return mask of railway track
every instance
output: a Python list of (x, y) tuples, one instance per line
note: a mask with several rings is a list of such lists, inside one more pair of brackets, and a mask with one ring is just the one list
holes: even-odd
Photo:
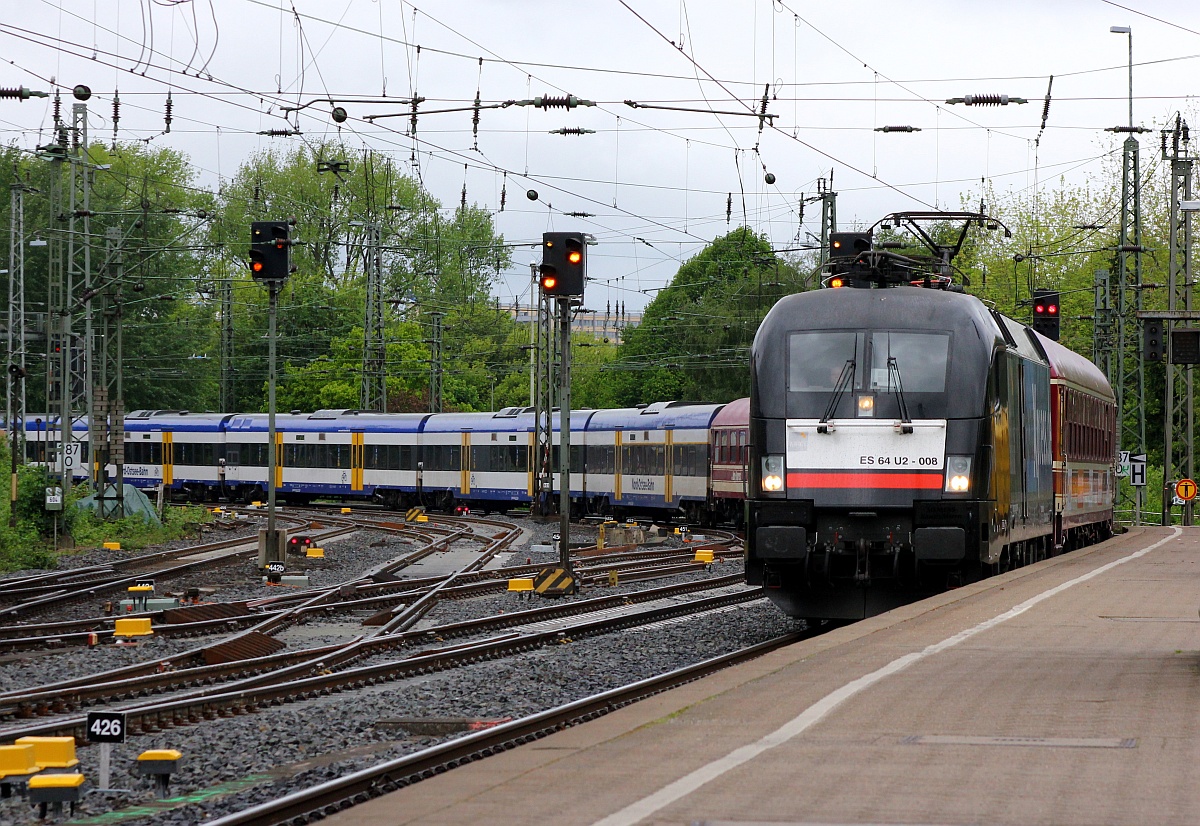
[[(110, 708), (125, 712), (128, 735), (135, 736), (259, 711), (267, 708), (473, 664), (492, 659), (523, 653), (579, 637), (599, 634), (761, 599), (761, 589), (747, 589), (739, 592), (609, 617), (581, 619), (552, 628), (490, 638), (482, 641), (420, 652), (408, 657), (334, 670), (352, 659), (372, 654), (399, 642), (388, 638), (358, 641), (340, 649), (277, 668), (267, 674), (250, 676), (239, 682), (159, 702)], [(72, 736), (81, 741), (86, 738), (86, 715), (69, 717), (0, 728), (0, 740), (7, 742), (26, 736)], [(104, 686), (104, 690), (116, 696), (123, 690), (120, 684)]]
[[(199, 686), (206, 686), (201, 695), (243, 688), (265, 675), (288, 675), (307, 664), (312, 669), (345, 668), (355, 662), (394, 651), (462, 637), (492, 633), (509, 628), (561, 621), (574, 616), (610, 612), (635, 605), (734, 586), (741, 580), (737, 575), (678, 584), (627, 594), (598, 597), (496, 615), (423, 629), (352, 641), (344, 646), (326, 646), (293, 652), (275, 653), (218, 664), (204, 662), (205, 649), (144, 663), (126, 669), (48, 685), (37, 690), (0, 693), (0, 719), (22, 719), (63, 714), (90, 707)], [(696, 612), (760, 597), (760, 589), (747, 589), (733, 598), (718, 597), (672, 610), (664, 609), (637, 618), (640, 622), (652, 622), (691, 611)], [(597, 625), (564, 623), (552, 630), (556, 638), (562, 634), (603, 633), (621, 627), (628, 619), (616, 616)], [(0, 728), (0, 741), (30, 733), (26, 727)], [(535, 646), (545, 644), (545, 637), (530, 636), (528, 642)], [(74, 734), (74, 722), (54, 731)], [(334, 680), (326, 688), (341, 687)], [(496, 649), (501, 656), (510, 649)]]
[[(500, 595), (511, 578), (534, 575), (546, 562), (496, 566), (494, 558), (520, 536), (523, 528), (504, 521), (438, 517), (418, 527), (382, 510), (344, 516), (307, 511), (288, 515), (303, 532), (369, 530), (401, 536), (413, 546), (395, 558), (369, 566), (336, 585), (210, 605), (191, 606), (150, 614), (156, 636), (203, 635), (220, 637), (180, 653), (28, 689), (0, 692), (0, 742), (28, 735), (68, 735), (84, 741), (87, 708), (125, 711), (129, 736), (142, 737), (182, 726), (220, 727), (220, 721), (335, 694), (351, 695), (370, 687), (507, 658), (521, 658), (538, 649), (559, 648), (562, 643), (724, 610), (762, 598), (761, 590), (742, 587), (740, 573), (679, 582), (678, 575), (703, 569), (692, 560), (697, 547), (712, 548), (717, 565), (742, 555), (730, 534), (709, 545), (678, 548), (577, 551), (572, 566), (584, 588), (639, 582), (638, 590), (557, 601), (513, 610), (510, 602), (501, 613), (431, 624), (425, 617), (440, 604)], [(39, 625), (40, 635), (27, 637), (31, 624), (0, 626), (0, 651), (12, 658), (30, 647), (80, 644), (94, 634), (110, 633), (111, 617)], [(341, 642), (288, 650), (274, 638), (295, 625), (331, 623), (345, 630), (346, 618), (361, 623), (361, 632)], [(451, 556), (457, 568), (449, 575), (405, 577), (404, 569), (440, 551), (472, 549), (468, 561)], [(158, 559), (166, 567), (185, 563), (191, 548), (178, 560)], [(647, 586), (649, 580), (676, 577), (667, 586)]]
[(304, 824), (317, 821), (337, 812), (460, 766), (542, 738), (557, 731), (597, 718), (630, 704), (763, 655), (804, 638), (804, 633), (784, 636), (687, 667), (461, 737), (398, 759), (382, 762), (368, 768), (244, 810), (209, 821), (213, 826), (228, 826), (280, 824)]

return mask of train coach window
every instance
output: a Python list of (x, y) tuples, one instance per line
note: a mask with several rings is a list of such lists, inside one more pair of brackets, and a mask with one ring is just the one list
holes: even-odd
[(588, 473), (608, 475), (614, 473), (614, 465), (615, 447), (609, 446), (592, 445), (586, 448), (587, 462)]
[(236, 447), (242, 458), (242, 466), (255, 467), (267, 467), (267, 444), (244, 443)]
[(424, 470), (456, 471), (461, 470), (461, 447), (457, 445), (430, 445), (425, 447)]
[[(788, 391), (833, 391), (848, 360), (856, 360), (861, 377), (862, 355), (864, 351), (864, 334), (852, 332), (816, 331), (790, 334), (788, 356)], [(852, 388), (858, 386), (858, 376), (851, 383)]]
[(900, 375), (900, 383), (906, 393), (939, 393), (944, 391), (947, 371), (949, 348), (949, 336), (945, 334), (916, 332), (880, 332), (873, 333), (871, 341), (871, 365), (870, 384), (872, 389), (894, 389), (895, 379), (889, 376), (888, 362), (893, 358)]

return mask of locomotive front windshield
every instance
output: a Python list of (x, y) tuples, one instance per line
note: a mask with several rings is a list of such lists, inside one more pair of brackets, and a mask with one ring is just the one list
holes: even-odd
[[(870, 358), (871, 368), (869, 389), (887, 391), (895, 386), (897, 373), (900, 378), (900, 384), (905, 393), (942, 393), (945, 389), (948, 360), (949, 335), (919, 332), (898, 332), (878, 331), (871, 334), (870, 342)], [(896, 371), (889, 371), (889, 363), (894, 363)]]
[[(883, 397), (896, 395), (901, 390), (906, 397), (945, 393), (950, 356), (950, 335), (944, 332), (875, 330), (871, 331), (818, 331), (792, 332), (789, 337), (788, 364), (788, 392), (805, 394), (797, 399), (808, 415), (825, 408), (843, 373), (852, 367), (854, 371), (846, 388), (849, 392), (870, 391), (879, 394), (885, 407), (890, 407)], [(917, 401), (927, 415), (934, 415), (930, 396)], [(792, 416), (800, 412), (789, 404)]]

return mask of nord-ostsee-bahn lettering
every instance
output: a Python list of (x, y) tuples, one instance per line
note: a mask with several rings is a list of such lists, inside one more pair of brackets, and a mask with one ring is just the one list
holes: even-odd
[[(872, 615), (908, 600), (1110, 535), (1113, 515), (1116, 402), (1107, 380), (1091, 362), (1019, 322), (991, 310), (952, 280), (949, 263), (962, 241), (940, 246), (917, 230), (902, 252), (872, 248), (873, 232), (835, 233), (822, 289), (785, 297), (766, 315), (753, 344), (747, 539), (747, 581), (761, 586), (784, 611), (796, 617), (851, 619)], [(972, 213), (897, 213), (880, 222), (916, 230), (922, 220), (956, 221), (982, 226), (991, 219)]]

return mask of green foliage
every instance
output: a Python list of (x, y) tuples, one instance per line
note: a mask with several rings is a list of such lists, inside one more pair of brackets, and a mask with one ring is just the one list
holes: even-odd
[[(244, 273), (242, 241), (252, 220), (296, 217), (294, 236), (304, 242), (292, 250), (296, 271), (279, 297), (277, 348), (280, 380), (277, 390), (280, 408), (310, 410), (320, 407), (358, 407), (361, 393), (367, 252), (374, 224), (380, 233), (389, 410), (427, 410), (432, 312), (442, 313), (444, 364), (456, 368), (443, 374), (443, 409), (482, 409), (491, 403), (494, 383), (507, 377), (515, 350), (504, 345), (516, 328), (507, 313), (500, 313), (488, 298), (494, 279), (511, 260), (488, 211), (471, 205), (447, 212), (415, 180), (398, 173), (389, 161), (369, 152), (349, 156), (339, 144), (317, 144), (286, 153), (262, 152), (246, 161), (223, 192), (221, 218), (209, 234), (227, 272), (236, 273), (234, 291), (235, 407), (244, 410), (266, 409), (268, 345), (264, 335), (268, 325), (267, 292)], [(319, 163), (346, 162), (338, 174), (317, 172)]]
[(115, 520), (103, 520), (91, 511), (80, 512), (74, 523), (72, 534), (77, 548), (99, 548), (104, 542), (115, 541), (120, 542), (122, 550), (135, 551), (150, 545), (196, 535), (200, 524), (211, 520), (212, 516), (205, 508), (192, 506), (178, 507), (165, 507), (161, 525), (147, 522), (139, 516), (129, 516)]
[[(55, 534), (55, 514), (44, 509), (45, 488), (52, 484), (49, 473), (42, 467), (19, 466), (15, 527), (10, 527), (10, 502), (7, 494), (0, 503), (0, 571), (56, 568), (58, 555), (53, 549), (53, 538)], [(97, 547), (106, 541), (119, 541), (125, 549), (137, 549), (149, 544), (167, 541), (194, 533), (198, 524), (212, 518), (205, 508), (171, 508), (164, 514), (163, 525), (148, 525), (138, 517), (105, 522), (89, 511), (81, 511), (70, 505), (90, 493), (86, 484), (73, 487), (68, 505), (59, 514), (58, 537), (63, 541), (64, 530), (70, 534), (70, 543), (81, 548)], [(0, 445), (0, 465), (6, 469), (12, 466), (7, 442)]]
[[(18, 485), (15, 509), (18, 522), (31, 527), (42, 538), (50, 537), (55, 533), (70, 533), (78, 514), (77, 510), (66, 504), (61, 512), (47, 511), (45, 507), (45, 489), (54, 484), (46, 468), (25, 465), (18, 467)], [(71, 491), (72, 501), (87, 492), (82, 486), (74, 486)], [(58, 524), (56, 528), (56, 513)]]
[[(199, 215), (212, 213), (212, 195), (193, 187), (195, 170), (180, 151), (136, 143), (120, 146), (117, 152), (97, 143), (87, 149), (88, 160), (101, 167), (94, 173), (89, 222), (93, 276), (100, 293), (90, 301), (98, 328), (114, 321), (118, 304), (124, 330), (125, 395), (127, 410), (139, 407), (199, 407), (212, 401), (216, 376), (201, 360), (189, 358), (211, 350), (213, 329), (195, 295), (202, 284), (202, 258), (196, 253), (208, 221)], [(67, 225), (51, 219), (48, 195), (54, 175), (60, 176), (64, 192), (69, 192), (65, 164), (9, 149), (0, 167), (0, 186), (24, 180), (37, 190), (25, 195), (25, 224), (29, 235), (52, 242), (48, 245), (25, 248), (26, 306), (46, 306), (50, 253), (56, 240), (66, 240)], [(30, 378), (26, 384), (29, 410), (45, 410), (43, 359), (30, 358)], [(0, 221), (9, 224), (9, 201), (0, 204)]]
[(767, 238), (742, 227), (722, 236), (681, 266), (673, 280), (646, 308), (640, 326), (627, 331), (615, 362), (610, 364), (613, 388), (611, 398), (624, 406), (673, 399), (724, 402), (749, 394), (748, 354), (756, 329), (770, 307), (785, 295), (805, 289), (809, 285), (796, 265), (776, 257)]
[[(1094, 358), (1096, 272), (1108, 271), (1113, 295), (1119, 279), (1119, 232), (1121, 152), (1115, 145), (1102, 170), (1077, 184), (1061, 180), (1036, 192), (1029, 189), (983, 193), (989, 212), (1011, 228), (1013, 237), (1006, 240), (1001, 232), (972, 231), (971, 242), (954, 262), (970, 278), (969, 292), (994, 304), (999, 311), (1025, 323), (1032, 321), (1031, 296), (1034, 288), (1054, 289), (1060, 293), (1061, 344), (1089, 358)], [(1142, 152), (1142, 243), (1151, 253), (1141, 255), (1142, 283), (1165, 286), (1168, 280), (1168, 220), (1169, 190), (1162, 169), (1154, 169), (1153, 156)], [(1158, 363), (1146, 366), (1146, 437), (1151, 466), (1162, 463), (1164, 367)], [(1140, 446), (1130, 443), (1136, 417), (1136, 393), (1128, 392), (1124, 414), (1125, 428), (1120, 448), (1137, 450)], [(1153, 288), (1140, 291), (1143, 310), (1167, 309), (1168, 290)], [(1139, 355), (1131, 351), (1126, 357), (1131, 369)], [(1133, 289), (1127, 301), (1137, 301)], [(964, 208), (972, 208), (964, 198)]]

